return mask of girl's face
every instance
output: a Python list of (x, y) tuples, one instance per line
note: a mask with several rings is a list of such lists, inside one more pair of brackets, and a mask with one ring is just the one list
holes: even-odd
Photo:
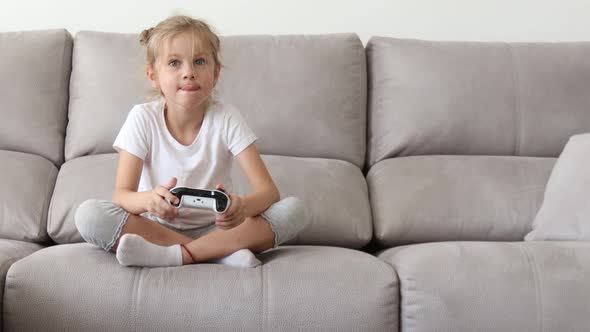
[(158, 56), (153, 68), (148, 69), (147, 75), (153, 87), (160, 90), (166, 99), (167, 105), (179, 109), (193, 110), (202, 105), (210, 96), (219, 76), (219, 68), (216, 64), (212, 53), (201, 40), (190, 32), (183, 32), (173, 37)]

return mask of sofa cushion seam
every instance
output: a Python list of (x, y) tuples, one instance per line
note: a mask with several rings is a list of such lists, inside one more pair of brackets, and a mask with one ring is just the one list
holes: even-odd
[[(364, 100), (359, 101), (359, 112), (360, 118), (364, 120), (362, 126), (360, 126), (361, 134), (360, 136), (364, 141), (361, 147), (362, 152), (361, 157), (361, 161), (359, 167), (361, 169), (361, 173), (366, 161), (366, 155), (367, 143), (366, 139), (367, 113), (367, 86), (366, 57), (365, 50), (361, 43), (360, 48), (357, 42), (359, 40), (357, 34), (356, 36), (355, 43), (359, 50), (358, 53), (360, 54), (361, 60), (359, 64), (359, 90), (364, 96)], [(363, 90), (363, 81), (365, 85)], [(363, 68), (365, 72), (363, 76)]]
[(261, 300), (260, 331), (267, 331), (268, 329), (268, 320), (266, 306), (267, 301), (266, 300), (266, 296), (267, 292), (265, 292), (266, 284), (265, 286), (264, 269), (264, 264), (262, 264), (261, 266), (260, 264), (261, 286)]
[(522, 112), (520, 96), (520, 81), (514, 55), (513, 48), (509, 43), (504, 43), (507, 47), (511, 64), (512, 79), (513, 83), (514, 99), (515, 123), (515, 127), (516, 131), (515, 136), (514, 152), (514, 156), (520, 156), (522, 129)]
[(527, 247), (523, 244), (522, 249), (533, 274), (535, 289), (536, 302), (537, 306), (536, 308), (537, 316), (536, 318), (539, 332), (544, 330), (542, 317), (543, 312), (542, 293), (539, 274), (536, 263), (530, 252)]
[[(52, 164), (50, 170), (50, 175), (55, 174), (55, 176), (48, 176), (46, 184), (45, 197), (43, 201), (42, 209), (41, 214), (41, 219), (39, 224), (39, 228), (36, 241), (40, 241), (44, 230), (47, 237), (49, 237), (47, 229), (49, 221), (49, 209), (52, 208), (51, 200), (55, 187), (55, 183), (57, 180), (57, 168), (52, 168), (56, 166)], [(55, 179), (53, 188), (51, 188), (51, 179), (53, 178)], [(47, 208), (47, 213), (45, 213), (47, 202), (49, 199), (49, 205)], [(42, 223), (45, 218), (45, 223), (44, 227), (41, 227)], [(48, 239), (43, 239), (44, 241)]]
[[(65, 30), (65, 35), (63, 47), (62, 64), (61, 66), (62, 70), (62, 77), (60, 86), (60, 90), (66, 90), (67, 96), (61, 101), (60, 110), (65, 110), (65, 122), (63, 130), (63, 138), (61, 150), (62, 154), (59, 160), (60, 163), (59, 168), (65, 161), (65, 143), (69, 118), (69, 108), (70, 94), (69, 89), (71, 74), (73, 67), (72, 63), (73, 49), (73, 41), (69, 32)], [(66, 62), (66, 58), (69, 54), (70, 60), (69, 70), (63, 70), (65, 66)], [(66, 54), (66, 50), (70, 41), (72, 42), (72, 46), (70, 52)], [(67, 81), (67, 87), (65, 82)]]

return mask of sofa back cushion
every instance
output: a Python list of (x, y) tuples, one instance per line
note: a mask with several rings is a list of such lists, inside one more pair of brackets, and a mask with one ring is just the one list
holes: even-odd
[(28, 153), (0, 150), (0, 159), (2, 163), (0, 169), (0, 238), (39, 243), (46, 243), (49, 239), (47, 232), (47, 219), (50, 202), (58, 172), (57, 168), (53, 163), (42, 157)]
[(435, 154), (498, 155), (557, 157), (572, 134), (590, 131), (590, 42), (533, 43), (465, 42), (428, 41), (373, 37), (367, 44), (369, 87), (368, 150), (367, 164), (371, 166), (379, 161), (390, 157)]
[(67, 30), (54, 30), (11, 32), (0, 33), (0, 48), (1, 52), (0, 71), (0, 149), (34, 154), (44, 157), (59, 166), (64, 160), (63, 148), (67, 116), (68, 87), (71, 68), (72, 38)]
[(380, 162), (373, 166), (367, 175), (374, 227), (375, 243), (382, 247), (388, 247), (408, 244), (443, 241), (521, 241), (530, 230), (530, 225), (542, 202), (546, 184), (554, 164), (555, 158), (496, 156), (471, 156), (433, 155), (391, 158)]
[[(305, 157), (319, 157), (346, 160), (360, 167), (364, 164), (366, 141), (366, 63), (363, 45), (355, 33), (305, 36), (240, 36), (222, 37), (221, 61), (224, 65), (217, 88), (220, 99), (237, 107), (259, 138), (257, 146), (261, 153)], [(65, 151), (67, 160), (82, 156), (113, 152), (112, 144), (131, 107), (146, 100), (148, 85), (142, 73), (145, 56), (137, 35), (81, 31), (76, 34), (73, 55), (73, 68), (70, 86), (71, 97)]]

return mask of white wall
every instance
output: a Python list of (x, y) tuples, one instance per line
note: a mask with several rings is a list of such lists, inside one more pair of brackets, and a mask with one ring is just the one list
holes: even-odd
[(590, 0), (418, 0), (339, 0), (256, 0), (206, 1), (111, 0), (79, 1), (65, 0), (0, 0), (0, 31), (34, 30), (52, 28), (65, 28), (74, 34), (80, 30), (89, 30), (123, 32), (139, 32), (171, 14), (181, 13), (206, 19), (223, 35), (247, 34), (306, 34), (340, 32), (356, 32), (365, 43), (373, 35), (439, 40), (543, 41), (563, 41), (590, 40)]

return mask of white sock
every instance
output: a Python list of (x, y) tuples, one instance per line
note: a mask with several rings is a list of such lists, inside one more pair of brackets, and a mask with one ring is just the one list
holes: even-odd
[[(121, 265), (130, 266), (162, 267), (173, 266), (182, 266), (182, 250), (180, 245), (164, 246), (157, 245), (146, 240), (138, 234), (129, 234), (125, 234), (120, 238), (116, 253), (116, 257)], [(255, 267), (262, 264), (249, 249), (241, 249), (228, 256), (212, 261), (214, 263), (237, 267)]]
[(120, 264), (126, 266), (166, 267), (171, 266), (182, 266), (182, 254), (180, 245), (164, 246), (157, 245), (146, 240), (142, 237), (136, 234), (125, 234), (120, 238), (116, 253), (116, 257)]
[(251, 267), (249, 268), (255, 267), (261, 264), (261, 261), (257, 259), (253, 253), (248, 249), (241, 249), (228, 256), (222, 258), (211, 262), (215, 263), (222, 264), (230, 266), (239, 267)]

